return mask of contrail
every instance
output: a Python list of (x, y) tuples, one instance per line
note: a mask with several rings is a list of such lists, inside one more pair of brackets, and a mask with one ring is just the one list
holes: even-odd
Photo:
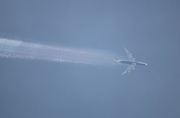
[(6, 39), (4, 38), (0, 38), (0, 57), (11, 58), (33, 59), (45, 60), (49, 61), (60, 62), (78, 63), (87, 64), (102, 65), (113, 64), (113, 57), (114, 55), (108, 52), (91, 50), (80, 49), (70, 48), (61, 47), (45, 45), (41, 44), (26, 42), (21, 41), (17, 40)]

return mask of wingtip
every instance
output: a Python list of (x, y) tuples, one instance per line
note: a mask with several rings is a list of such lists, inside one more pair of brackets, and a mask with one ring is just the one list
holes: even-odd
[(120, 75), (123, 75), (127, 72), (124, 72)]
[(129, 51), (124, 47), (124, 49), (127, 53)]

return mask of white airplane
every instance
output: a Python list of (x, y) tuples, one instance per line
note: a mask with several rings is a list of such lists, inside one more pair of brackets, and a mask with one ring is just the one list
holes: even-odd
[(126, 70), (122, 73), (122, 75), (126, 73), (131, 71), (132, 68), (133, 70), (136, 68), (133, 68), (137, 65), (143, 65), (147, 66), (147, 63), (143, 62), (139, 62), (135, 61), (135, 58), (133, 58), (131, 53), (129, 53), (129, 51), (125, 48), (124, 48), (126, 52), (129, 59), (130, 60), (119, 60), (115, 58), (114, 61), (118, 63), (128, 64), (129, 65)]

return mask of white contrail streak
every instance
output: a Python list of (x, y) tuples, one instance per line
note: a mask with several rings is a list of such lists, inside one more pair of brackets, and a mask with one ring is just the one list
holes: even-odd
[(50, 61), (61, 62), (65, 62), (76, 63), (101, 65), (108, 64), (112, 64), (113, 62), (113, 55), (107, 52), (98, 51), (78, 50), (79, 49), (61, 47), (51, 46), (34, 43), (24, 42), (16, 40), (12, 40), (8, 39), (0, 38), (0, 57), (13, 58), (33, 59), (45, 60)]

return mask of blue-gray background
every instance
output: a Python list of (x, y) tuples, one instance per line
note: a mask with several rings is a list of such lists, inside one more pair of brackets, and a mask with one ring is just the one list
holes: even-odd
[(180, 77), (179, 70), (180, 66), (179, 59), (180, 50), (179, 46), (180, 30), (180, 4), (179, 0), (109, 0), (30, 0), (0, 0), (0, 32), (2, 37), (31, 42), (43, 42), (52, 44), (94, 49), (107, 50), (117, 54), (121, 57), (127, 58), (123, 48), (126, 47), (138, 60), (147, 62), (149, 66), (143, 67), (138, 67), (128, 75), (120, 76), (127, 66), (100, 66), (65, 63), (55, 63), (44, 61), (0, 58), (0, 117), (5, 118), (37, 118), (41, 117), (48, 118), (73, 118), (140, 118), (144, 117), (149, 118), (176, 118), (180, 117)]

